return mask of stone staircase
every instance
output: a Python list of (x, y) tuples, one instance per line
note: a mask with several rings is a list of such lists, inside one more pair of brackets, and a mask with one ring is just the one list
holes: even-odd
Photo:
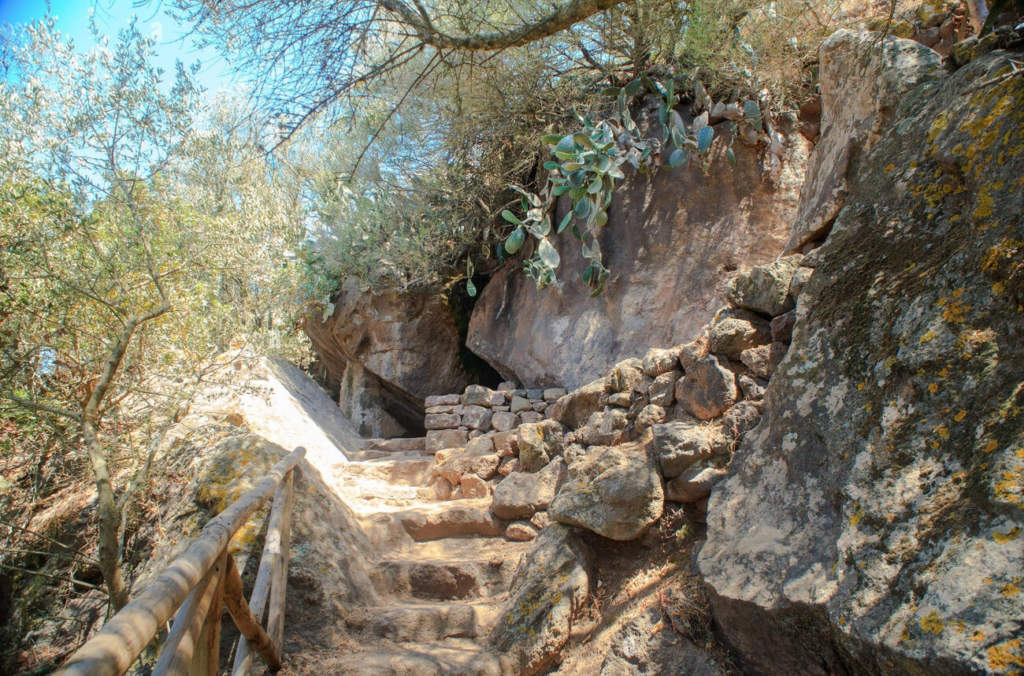
[(490, 513), (490, 498), (439, 501), (430, 485), (434, 466), (433, 453), (426, 453), (424, 439), (370, 440), (354, 461), (334, 467), (334, 484), (352, 511), (379, 556), (370, 574), (379, 597), (378, 603), (351, 611), (345, 623), (360, 647), (321, 664), (324, 673), (383, 676), (393, 675), (426, 676), (436, 675), (494, 676), (517, 673), (511, 658), (488, 651), (485, 641), (507, 596), (507, 590), (520, 560), (530, 543), (508, 541), (504, 536), (504, 525)]

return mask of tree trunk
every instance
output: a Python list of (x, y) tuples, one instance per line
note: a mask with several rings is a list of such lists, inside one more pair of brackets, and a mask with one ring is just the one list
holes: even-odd
[(128, 603), (128, 591), (125, 587), (120, 562), (118, 539), (122, 516), (115, 499), (105, 453), (98, 438), (92, 421), (82, 420), (82, 435), (92, 467), (98, 495), (98, 556), (100, 568), (107, 588), (112, 609), (116, 613)]

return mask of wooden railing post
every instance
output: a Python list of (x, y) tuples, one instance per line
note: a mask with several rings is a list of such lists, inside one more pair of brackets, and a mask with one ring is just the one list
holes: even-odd
[[(278, 536), (280, 541), (277, 553), (267, 621), (267, 632), (270, 636), (279, 655), (283, 655), (283, 639), (286, 591), (287, 583), (287, 571), (290, 555), (290, 525), (294, 496), (292, 476), (295, 472), (290, 472), (282, 482), (278, 489), (284, 491), (284, 507), (280, 531)], [(279, 498), (275, 494), (275, 500)]]
[(204, 624), (208, 618), (216, 601), (216, 596), (225, 568), (225, 559), (226, 553), (222, 553), (214, 564), (190, 595), (179, 611), (153, 671), (153, 676), (185, 676), (193, 672), (192, 666), (199, 655), (203, 653), (202, 637)]
[(281, 669), (281, 661), (271, 639), (254, 616), (251, 609), (244, 599), (242, 582), (240, 574), (232, 559), (229, 555), (225, 580), (225, 589), (224, 602), (238, 629), (251, 648), (258, 652), (270, 668), (274, 671)]

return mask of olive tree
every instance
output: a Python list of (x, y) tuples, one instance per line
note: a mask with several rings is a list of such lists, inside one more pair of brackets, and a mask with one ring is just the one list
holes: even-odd
[(237, 351), (266, 325), (262, 313), (244, 306), (271, 302), (272, 293), (281, 293), (283, 252), (302, 232), (298, 200), (273, 175), (243, 124), (227, 124), (214, 113), (205, 129), (197, 123), (202, 97), (181, 65), (169, 83), (151, 63), (154, 41), (131, 27), (87, 54), (80, 54), (53, 30), (52, 21), (30, 25), (23, 39), (11, 44), (7, 56), (14, 76), (0, 86), (0, 393), (4, 408), (15, 407), (42, 419), (62, 420), (69, 452), (85, 451), (97, 491), (98, 560), (113, 609), (127, 603), (128, 588), (121, 567), (123, 511), (153, 454), (138, 456), (140, 446), (155, 449), (155, 435), (173, 420), (174, 410), (212, 374), (225, 367), (232, 347)]

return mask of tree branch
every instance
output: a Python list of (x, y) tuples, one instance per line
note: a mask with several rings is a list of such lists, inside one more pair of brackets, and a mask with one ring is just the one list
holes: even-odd
[(399, 0), (378, 0), (380, 5), (397, 16), (404, 23), (413, 28), (424, 43), (440, 49), (454, 49), (474, 51), (487, 51), (519, 46), (553, 35), (584, 19), (622, 3), (635, 0), (571, 0), (557, 7), (549, 14), (536, 20), (508, 30), (462, 36), (449, 35), (435, 28), (429, 18)]

